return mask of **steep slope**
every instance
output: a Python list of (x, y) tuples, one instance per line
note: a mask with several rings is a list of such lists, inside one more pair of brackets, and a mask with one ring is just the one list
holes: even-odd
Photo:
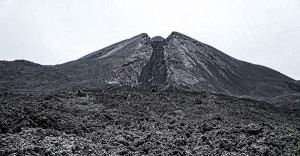
[(168, 82), (183, 85), (195, 90), (202, 90), (206, 91), (232, 95), (249, 97), (259, 99), (268, 99), (269, 101), (276, 96), (289, 93), (291, 94), (299, 92), (297, 89), (298, 87), (294, 80), (278, 72), (263, 66), (252, 64), (235, 59), (210, 46), (195, 40), (187, 36), (174, 31), (167, 39), (167, 43), (165, 49), (166, 64), (168, 71)]
[(80, 86), (89, 87), (101, 87), (110, 84), (130, 85), (134, 85), (138, 84), (138, 78), (141, 73), (143, 67), (149, 62), (152, 52), (151, 39), (145, 34), (141, 34), (134, 37), (117, 43), (87, 55), (75, 61), (70, 62), (57, 66), (61, 72), (66, 73), (72, 79), (72, 83)]

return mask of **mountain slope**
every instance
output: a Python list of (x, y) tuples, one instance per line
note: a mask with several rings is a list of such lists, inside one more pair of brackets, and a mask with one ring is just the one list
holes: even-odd
[(203, 91), (256, 99), (263, 100), (283, 106), (300, 109), (300, 86), (298, 82), (276, 71), (260, 65), (256, 65), (235, 59), (210, 46), (178, 32), (174, 32), (165, 39), (158, 36), (151, 39), (148, 35), (144, 33), (114, 44), (87, 55), (77, 60), (54, 66), (44, 66), (24, 61), (16, 61), (10, 62), (2, 61), (0, 65), (0, 82), (2, 90), (21, 91), (19, 90), (42, 91), (49, 91), (74, 88), (103, 88), (109, 85), (160, 85), (167, 86), (171, 85), (184, 88), (188, 90)]
[(73, 81), (76, 85), (89, 86), (101, 86), (109, 84), (123, 84), (129, 85), (138, 83), (138, 78), (141, 73), (142, 69), (147, 63), (150, 59), (152, 51), (150, 39), (146, 34), (141, 34), (134, 37), (117, 43), (87, 55), (77, 60), (60, 65), (57, 66), (61, 72), (65, 73), (70, 76)]
[(296, 81), (280, 73), (269, 68), (244, 62), (231, 57), (212, 47), (203, 43), (197, 41), (189, 37), (174, 31), (167, 39), (167, 46), (165, 48), (166, 62), (168, 70), (168, 81), (171, 83), (181, 84), (196, 90), (201, 90), (226, 94), (260, 98), (261, 97), (272, 97), (286, 93), (293, 93), (298, 91), (293, 89), (288, 84)]
[(30, 91), (47, 90), (51, 90), (54, 88), (60, 89), (62, 86), (56, 84), (64, 84), (69, 81), (69, 77), (64, 74), (60, 72), (53, 66), (45, 66), (24, 60), (17, 60), (15, 61), (0, 61), (0, 87), (1, 91)]

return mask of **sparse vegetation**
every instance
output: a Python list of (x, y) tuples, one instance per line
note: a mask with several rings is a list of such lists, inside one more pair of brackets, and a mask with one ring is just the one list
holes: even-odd
[(300, 136), (299, 132), (298, 132), (295, 130), (290, 128), (286, 128), (286, 129), (288, 132), (288, 133), (292, 134), (294, 141), (294, 146), (293, 146), (291, 150), (290, 148), (289, 154), (291, 154), (293, 156), (300, 156)]

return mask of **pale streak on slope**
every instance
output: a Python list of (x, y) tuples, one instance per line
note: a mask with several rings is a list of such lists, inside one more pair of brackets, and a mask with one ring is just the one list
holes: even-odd
[(113, 55), (113, 53), (114, 53), (120, 50), (127, 45), (135, 41), (136, 39), (132, 40), (129, 40), (131, 41), (120, 44), (115, 48), (103, 55), (99, 57), (98, 58), (98, 59), (107, 57)]

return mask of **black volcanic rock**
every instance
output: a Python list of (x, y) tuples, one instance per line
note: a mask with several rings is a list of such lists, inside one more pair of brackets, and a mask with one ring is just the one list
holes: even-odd
[(164, 44), (165, 46), (164, 39), (161, 37), (154, 37), (151, 42), (152, 48), (152, 52), (153, 50), (151, 57), (149, 61), (142, 71), (140, 76), (139, 78), (139, 82), (143, 84), (163, 83), (165, 82), (167, 74), (167, 71), (165, 63), (163, 51), (164, 51)]
[(299, 148), (300, 112), (295, 110), (279, 109), (266, 102), (239, 98), (202, 92), (189, 92), (170, 87), (164, 91), (150, 92), (148, 86), (114, 86), (106, 89), (93, 89), (83, 90), (85, 97), (77, 96), (78, 90), (70, 90), (66, 92), (45, 93), (41, 94), (31, 93), (0, 93), (0, 155), (120, 155), (230, 155), (270, 155), (274, 156), (285, 155), (297, 155)]
[(104, 88), (111, 85), (127, 85), (131, 86), (142, 85), (151, 85), (156, 84), (168, 86), (178, 86), (187, 90), (212, 92), (240, 97), (264, 100), (281, 106), (285, 106), (293, 108), (300, 108), (300, 103), (299, 80), (298, 82), (278, 72), (263, 66), (256, 65), (235, 59), (210, 46), (178, 32), (173, 32), (165, 39), (159, 36), (151, 38), (144, 33), (123, 41), (114, 44), (87, 55), (77, 60), (54, 66), (45, 66), (36, 64), (26, 61), (0, 62), (0, 80), (1, 90), (20, 91), (51, 91), (74, 88)]
[(164, 41), (164, 38), (160, 36), (156, 36), (152, 38), (151, 37), (151, 41)]

